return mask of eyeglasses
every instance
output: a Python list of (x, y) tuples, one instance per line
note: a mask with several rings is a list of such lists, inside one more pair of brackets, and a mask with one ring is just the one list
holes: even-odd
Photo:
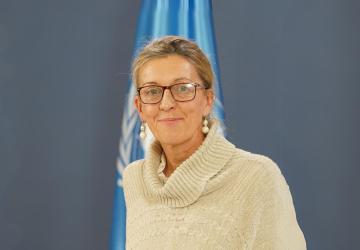
[(208, 86), (197, 83), (177, 83), (177, 84), (166, 86), (151, 85), (137, 88), (138, 94), (142, 103), (147, 104), (157, 104), (162, 100), (165, 90), (169, 89), (171, 94), (175, 101), (181, 102), (185, 102), (190, 101), (194, 99), (196, 95), (196, 89), (201, 88), (208, 89)]

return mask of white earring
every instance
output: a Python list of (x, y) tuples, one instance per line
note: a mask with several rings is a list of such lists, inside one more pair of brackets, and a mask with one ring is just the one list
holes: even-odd
[(208, 121), (206, 117), (204, 117), (202, 131), (205, 135), (206, 134), (209, 132)]
[(140, 134), (139, 135), (142, 140), (144, 140), (146, 137), (145, 127), (146, 123), (144, 122), (143, 121), (140, 127)]

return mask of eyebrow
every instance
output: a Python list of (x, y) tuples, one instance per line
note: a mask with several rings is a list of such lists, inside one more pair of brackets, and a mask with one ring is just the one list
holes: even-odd
[(192, 81), (192, 80), (185, 77), (179, 77), (181, 78), (177, 78), (172, 81), (175, 82), (182, 80), (187, 80)]
[(159, 84), (156, 82), (147, 82), (140, 85), (143, 85), (141, 86), (150, 85), (155, 85)]
[[(171, 81), (174, 83), (181, 80), (186, 80), (191, 81), (191, 79), (184, 77), (181, 77), (177, 78)], [(154, 81), (149, 81), (151, 82), (146, 82), (142, 84), (142, 86), (149, 85), (159, 85), (158, 83)]]

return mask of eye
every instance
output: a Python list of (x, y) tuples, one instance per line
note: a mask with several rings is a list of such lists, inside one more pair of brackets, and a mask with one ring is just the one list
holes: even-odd
[(192, 90), (193, 85), (192, 87), (192, 85), (187, 83), (182, 83), (184, 84), (178, 84), (174, 86), (174, 88), (175, 92), (180, 94), (185, 93), (191, 92)]
[(162, 93), (162, 89), (158, 87), (146, 87), (148, 88), (144, 88), (144, 94), (148, 96), (156, 96)]
[(179, 88), (180, 93), (181, 92), (185, 92), (188, 91), (189, 88), (185, 85), (181, 85)]

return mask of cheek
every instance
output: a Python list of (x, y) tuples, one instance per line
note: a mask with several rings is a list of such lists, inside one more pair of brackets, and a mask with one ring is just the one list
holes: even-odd
[(200, 96), (202, 97), (198, 99), (195, 99), (195, 101), (192, 106), (193, 113), (195, 113), (199, 116), (202, 117), (205, 111), (206, 107), (206, 100), (204, 96)]
[(150, 105), (144, 105), (142, 108), (142, 114), (144, 118), (146, 121), (147, 122), (151, 122), (152, 119), (156, 116), (158, 112), (158, 108), (155, 107)]
[(196, 126), (202, 122), (203, 112), (204, 111), (203, 104), (199, 102), (197, 102), (192, 105), (187, 106), (183, 108), (183, 111), (186, 116), (187, 116), (189, 122), (194, 124), (191, 125)]

